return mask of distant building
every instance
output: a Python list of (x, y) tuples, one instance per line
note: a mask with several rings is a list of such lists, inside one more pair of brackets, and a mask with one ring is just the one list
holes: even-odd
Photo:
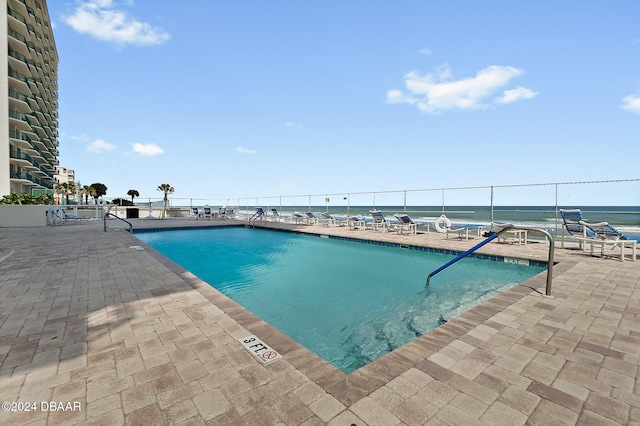
[(0, 67), (0, 196), (11, 193), (30, 193), (53, 189), (58, 161), (58, 57), (46, 0), (0, 0), (0, 60), (6, 64)]
[(76, 184), (75, 175), (75, 171), (61, 166), (56, 166), (56, 177), (57, 183), (71, 183)]

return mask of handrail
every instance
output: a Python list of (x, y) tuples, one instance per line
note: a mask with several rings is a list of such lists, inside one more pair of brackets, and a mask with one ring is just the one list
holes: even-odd
[(132, 223), (112, 213), (108, 212), (104, 215), (103, 219), (104, 223), (104, 232), (107, 232), (107, 228), (106, 221), (107, 216), (111, 216), (124, 222), (128, 224), (130, 228), (128, 230), (131, 234), (133, 230), (133, 226)]
[(257, 208), (257, 211), (248, 219), (248, 221), (250, 225), (253, 220), (253, 225), (255, 228), (255, 222), (259, 219), (264, 215), (267, 213), (261, 208)]
[(510, 230), (522, 230), (542, 233), (549, 241), (549, 250), (547, 262), (547, 274), (545, 295), (550, 298), (551, 296), (554, 256), (554, 240), (550, 233), (542, 229), (522, 226), (515, 226), (511, 224), (504, 224), (499, 231), (491, 233), (485, 240), (466, 251), (460, 254), (453, 259), (429, 274), (426, 280), (426, 286), (429, 286), (431, 278), (438, 273), (465, 257), (487, 244), (503, 233)]

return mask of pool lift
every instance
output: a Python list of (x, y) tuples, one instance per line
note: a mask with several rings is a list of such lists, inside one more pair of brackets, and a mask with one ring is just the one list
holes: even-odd
[(460, 254), (450, 261), (435, 270), (428, 275), (426, 281), (426, 287), (429, 286), (431, 278), (443, 270), (487, 244), (509, 230), (525, 230), (531, 232), (538, 232), (543, 234), (549, 241), (549, 250), (547, 262), (547, 271), (545, 296), (551, 298), (552, 281), (554, 257), (554, 240), (550, 233), (542, 229), (520, 226), (515, 226), (511, 224), (499, 224), (499, 231), (492, 231), (484, 234), (486, 239), (468, 250)]

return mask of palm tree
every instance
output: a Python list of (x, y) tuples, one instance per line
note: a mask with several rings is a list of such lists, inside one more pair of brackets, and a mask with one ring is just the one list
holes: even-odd
[(94, 191), (92, 187), (89, 185), (84, 185), (81, 190), (81, 195), (84, 196), (85, 200), (85, 204), (88, 205), (88, 200), (89, 196), (93, 196)]
[(55, 203), (59, 205), (63, 203), (61, 203), (60, 195), (62, 195), (65, 191), (64, 185), (59, 183), (54, 185), (54, 192), (57, 196), (57, 203)]
[(71, 182), (66, 182), (62, 184), (65, 192), (66, 205), (69, 205), (69, 195), (71, 195), (75, 194), (76, 188), (75, 183)]
[(164, 219), (165, 217), (165, 212), (168, 199), (168, 194), (170, 194), (174, 193), (174, 188), (169, 184), (162, 184), (158, 186), (157, 190), (162, 192), (164, 193), (163, 202), (163, 208), (161, 218)]
[(127, 193), (131, 198), (132, 203), (133, 205), (134, 199), (135, 197), (139, 197), (139, 193), (138, 191), (134, 189), (130, 189)]

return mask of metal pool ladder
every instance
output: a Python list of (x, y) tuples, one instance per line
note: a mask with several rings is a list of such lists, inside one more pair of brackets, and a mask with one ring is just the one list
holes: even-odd
[(483, 241), (464, 252), (460, 254), (450, 261), (435, 270), (429, 274), (426, 280), (426, 286), (429, 286), (431, 278), (438, 273), (465, 257), (482, 247), (501, 235), (503, 233), (510, 230), (525, 230), (531, 232), (538, 232), (543, 234), (549, 241), (549, 250), (547, 262), (547, 269), (546, 288), (545, 295), (552, 298), (551, 294), (554, 256), (554, 240), (550, 233), (542, 229), (520, 226), (515, 226), (511, 224), (501, 225), (499, 232), (493, 232)]

